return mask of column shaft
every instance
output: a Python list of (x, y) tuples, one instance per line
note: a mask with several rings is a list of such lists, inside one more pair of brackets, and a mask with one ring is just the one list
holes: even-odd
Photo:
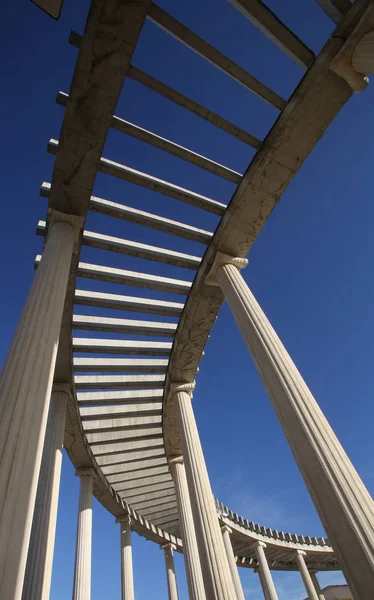
[(121, 590), (122, 594), (121, 596), (122, 600), (134, 600), (133, 564), (132, 557), (131, 530), (131, 521), (130, 517), (126, 516), (118, 520), (120, 527), (120, 537), (121, 559)]
[(237, 565), (236, 566), (235, 556), (233, 550), (230, 536), (231, 530), (228, 526), (223, 526), (221, 529), (227, 558), (236, 593), (237, 600), (245, 600), (245, 599)]
[(182, 457), (170, 459), (169, 464), (175, 486), (183, 546), (184, 557), (189, 595), (190, 600), (205, 600), (205, 592), (198, 549), (192, 512), (187, 482), (185, 470)]
[(299, 570), (304, 583), (309, 600), (319, 600), (317, 592), (312, 580), (311, 576), (305, 563), (304, 556), (306, 552), (298, 551), (296, 558)]
[(353, 595), (361, 600), (370, 600), (374, 582), (374, 503), (296, 367), (234, 264), (226, 264), (218, 268), (216, 275), (258, 370), (290, 445), (297, 463), (340, 563)]
[(74, 583), (73, 592), (73, 600), (90, 600), (91, 594), (91, 566), (92, 544), (92, 500), (93, 478), (93, 473), (92, 469), (76, 471), (80, 478), (80, 490), (76, 549)]
[(325, 600), (325, 597), (320, 586), (317, 576), (315, 571), (309, 571), (310, 575), (312, 581), (318, 596), (319, 600)]
[(190, 394), (182, 389), (186, 386), (176, 388), (176, 402), (180, 423), (180, 434), (187, 479), (191, 502), (199, 551), (206, 595), (209, 600), (232, 600), (235, 596), (235, 591), (227, 559), (207, 470), (194, 416), (191, 404)]
[(266, 546), (263, 542), (257, 542), (255, 547), (256, 555), (258, 561), (260, 577), (260, 581), (263, 588), (264, 593), (266, 600), (278, 600), (277, 594), (269, 567), (264, 550)]
[(0, 379), (0, 469), (2, 480), (0, 488), (0, 598), (18, 600), (21, 596), (42, 454), (61, 324), (75, 235), (72, 225), (65, 222), (57, 222), (51, 228), (42, 258), (36, 273), (17, 328)]
[(22, 600), (49, 600), (56, 528), (62, 457), (62, 451), (64, 438), (67, 400), (67, 391), (53, 391), (51, 399), (38, 486), (25, 575)]
[(167, 580), (168, 592), (168, 596), (169, 600), (178, 600), (178, 594), (176, 578), (174, 561), (172, 544), (167, 544), (162, 547), (164, 551), (165, 563)]

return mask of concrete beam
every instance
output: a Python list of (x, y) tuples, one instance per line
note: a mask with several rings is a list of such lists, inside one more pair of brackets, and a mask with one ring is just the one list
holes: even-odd
[(153, 427), (160, 426), (162, 422), (161, 414), (157, 415), (153, 415), (120, 417), (106, 418), (94, 420), (85, 420), (82, 422), (83, 428), (85, 432), (96, 433), (129, 431), (133, 432), (144, 427)]
[(161, 489), (165, 489), (167, 486), (174, 487), (174, 485), (170, 474), (169, 472), (165, 474), (160, 476), (153, 476), (147, 477), (143, 479), (115, 484), (112, 487), (117, 491), (122, 491), (126, 490), (127, 497), (133, 496), (139, 493), (145, 493), (148, 491), (157, 491)]
[(147, 17), (164, 30), (180, 41), (209, 62), (256, 95), (271, 105), (279, 110), (283, 110), (287, 102), (273, 91), (248, 73), (220, 52), (168, 14), (153, 2), (150, 6)]
[(141, 321), (125, 319), (79, 315), (73, 315), (73, 323), (72, 321), (73, 330), (84, 330), (110, 332), (122, 333), (139, 334), (148, 336), (173, 337), (175, 333), (177, 325), (172, 323), (164, 323), (149, 321)]
[(158, 515), (165, 514), (166, 516), (171, 514), (175, 514), (178, 508), (176, 502), (170, 502), (167, 504), (161, 505), (161, 506), (157, 504), (141, 510), (142, 515), (143, 515), (149, 520), (151, 520), (153, 515)]
[(141, 471), (149, 468), (163, 466), (167, 466), (167, 460), (165, 456), (152, 457), (151, 458), (128, 462), (123, 463), (119, 463), (107, 465), (101, 465), (101, 469), (105, 476), (123, 473), (132, 473)]
[[(157, 93), (161, 95), (217, 127), (239, 140), (256, 149), (260, 147), (262, 142), (257, 138), (246, 131), (228, 121), (219, 115), (149, 75), (133, 66), (130, 66), (128, 76)], [(70, 32), (69, 43), (79, 49), (81, 41), (81, 36), (75, 32)]]
[[(204, 169), (216, 175), (235, 183), (239, 184), (242, 177), (240, 173), (180, 145), (141, 127), (125, 120), (117, 116), (113, 116), (111, 126), (115, 129), (169, 153), (188, 162)], [(65, 107), (69, 95), (60, 91), (57, 96), (57, 103)]]
[(148, 439), (157, 438), (162, 435), (162, 427), (149, 427), (142, 429), (140, 428), (126, 431), (126, 433), (119, 431), (115, 431), (91, 433), (86, 433), (87, 441), (93, 445), (100, 443), (106, 443), (111, 442), (112, 445), (117, 442), (120, 444), (126, 440), (134, 439), (143, 441)]
[(165, 375), (159, 374), (161, 375), (120, 375), (98, 376), (94, 375), (86, 376), (74, 376), (75, 387), (77, 390), (88, 389), (111, 389), (115, 388), (124, 389), (124, 388), (129, 389), (133, 388), (137, 389), (152, 388), (152, 389), (162, 387), (165, 381)]
[(77, 392), (77, 398), (79, 405), (101, 405), (118, 403), (123, 404), (127, 403), (130, 404), (149, 401), (163, 398), (163, 388), (158, 389), (118, 391), (104, 392)]
[(151, 497), (145, 500), (132, 500), (132, 506), (136, 507), (136, 510), (143, 511), (150, 507), (166, 507), (173, 503), (176, 503), (175, 495), (173, 489), (167, 489), (163, 491), (155, 492), (154, 497)]
[(110, 484), (119, 483), (123, 483), (131, 481), (135, 481), (146, 478), (150, 476), (159, 476), (164, 475), (169, 472), (167, 464), (166, 465), (157, 467), (152, 467), (148, 469), (143, 469), (137, 472), (112, 474), (108, 475), (107, 478)]
[(164, 373), (167, 367), (168, 361), (164, 359), (144, 359), (110, 358), (81, 358), (73, 357), (73, 368), (74, 372), (126, 372), (131, 373), (135, 372), (158, 373)]
[(163, 438), (161, 434), (140, 440), (122, 441), (122, 440), (115, 443), (103, 444), (92, 444), (91, 448), (97, 460), (107, 458), (112, 460), (121, 455), (126, 454), (130, 455), (137, 452), (142, 452), (163, 451)]
[(97, 462), (104, 472), (105, 469), (110, 467), (117, 468), (121, 467), (122, 469), (131, 468), (132, 463), (145, 464), (154, 460), (165, 460), (165, 455), (162, 447), (158, 447), (150, 450), (136, 450), (129, 452), (110, 455), (100, 456), (96, 458)]
[[(221, 216), (223, 215), (227, 205), (202, 195), (151, 175), (102, 157), (98, 166), (98, 170), (102, 172), (157, 192), (194, 206)], [(51, 139), (48, 144), (47, 151), (54, 155), (57, 151), (59, 143), (56, 139)]]
[(115, 354), (135, 354), (161, 356), (168, 356), (171, 350), (172, 344), (168, 342), (158, 342), (136, 341), (86, 338), (73, 338), (73, 352), (80, 352), (106, 353)]
[[(130, 207), (125, 205), (100, 198), (95, 196), (91, 196), (89, 206), (90, 210), (127, 221), (131, 222), (180, 237), (205, 244), (209, 243), (213, 235), (213, 233), (176, 221), (167, 218)], [(43, 182), (40, 191), (42, 197), (49, 197), (50, 189), (50, 183)]]
[[(196, 270), (201, 262), (201, 258), (183, 253), (177, 252), (167, 249), (140, 243), (133, 241), (85, 230), (83, 233), (82, 244), (86, 246), (146, 259), (189, 269)], [(44, 236), (46, 232), (46, 221), (40, 220), (37, 227), (37, 234)]]
[(74, 298), (75, 304), (87, 306), (93, 306), (101, 308), (107, 308), (119, 310), (123, 310), (153, 314), (157, 314), (169, 316), (180, 316), (183, 310), (184, 304), (180, 303), (164, 301), (128, 296), (89, 291), (87, 290), (76, 290)]
[(315, 57), (314, 53), (285, 25), (279, 19), (261, 0), (229, 0), (232, 5), (236, 8), (247, 18), (265, 35), (288, 56), (302, 68), (308, 68), (312, 63)]
[(147, 488), (125, 492), (127, 491), (123, 490), (118, 492), (121, 497), (129, 500), (129, 504), (136, 506), (141, 502), (151, 500), (155, 500), (160, 497), (161, 493), (164, 497), (167, 493), (168, 496), (175, 496), (174, 484), (172, 482), (168, 483), (164, 483), (156, 484)]
[(343, 17), (349, 10), (352, 6), (351, 0), (317, 0), (318, 3), (332, 20), (337, 24), (338, 24)]
[(96, 406), (80, 407), (80, 413), (83, 423), (89, 420), (106, 419), (112, 419), (122, 417), (133, 417), (149, 415), (156, 415), (160, 416), (162, 413), (162, 402), (154, 402), (150, 403), (129, 404), (118, 406)]

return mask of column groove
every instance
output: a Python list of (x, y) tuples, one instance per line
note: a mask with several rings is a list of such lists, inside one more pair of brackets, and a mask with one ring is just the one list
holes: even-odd
[(172, 543), (168, 543), (160, 547), (164, 550), (165, 564), (167, 581), (168, 591), (168, 600), (178, 600), (178, 591), (177, 586), (175, 569), (173, 552), (175, 548)]
[(0, 597), (18, 600), (22, 597), (22, 591), (45, 434), (62, 317), (74, 243), (76, 235), (73, 225), (63, 220), (51, 225), (43, 256), (36, 273), (16, 330), (0, 379), (0, 469), (2, 476), (2, 484), (0, 490), (0, 537), (2, 541), (0, 549)]
[(353, 595), (363, 600), (370, 600), (371, 591), (374, 587), (374, 503), (315, 400), (271, 325), (236, 267), (231, 263), (218, 268), (216, 277), (225, 295), (279, 419), (298, 465), (340, 563)]
[(78, 517), (74, 580), (73, 595), (73, 600), (90, 600), (91, 594), (91, 569), (92, 547), (92, 503), (93, 473), (93, 469), (79, 469), (76, 474), (80, 477), (80, 489)]
[(235, 558), (232, 546), (230, 535), (232, 531), (226, 524), (221, 529), (228, 562), (230, 569), (236, 593), (237, 600), (245, 600), (245, 599), (237, 565), (236, 564)]
[(133, 562), (132, 557), (131, 526), (131, 519), (129, 515), (125, 515), (117, 520), (120, 526), (120, 538), (121, 560), (121, 596), (122, 600), (134, 600)]

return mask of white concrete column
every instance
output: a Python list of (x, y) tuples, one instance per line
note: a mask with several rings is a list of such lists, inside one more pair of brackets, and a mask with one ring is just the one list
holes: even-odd
[(175, 569), (173, 552), (175, 549), (175, 545), (169, 543), (160, 547), (164, 550), (165, 563), (167, 580), (168, 592), (168, 596), (169, 600), (178, 600), (178, 591), (177, 586)]
[(317, 572), (319, 571), (313, 570), (309, 570), (310, 576), (318, 596), (319, 600), (325, 600), (325, 597), (320, 586), (317, 576)]
[(186, 574), (190, 600), (205, 600), (205, 591), (195, 530), (184, 464), (182, 456), (169, 458), (169, 467), (174, 481), (176, 494), (183, 547)]
[(301, 576), (303, 580), (308, 597), (309, 600), (319, 600), (317, 592), (312, 580), (312, 579), (305, 562), (304, 557), (306, 554), (304, 551), (298, 550), (296, 555), (296, 559)]
[(92, 496), (94, 471), (90, 468), (77, 470), (76, 473), (80, 478), (80, 489), (78, 519), (76, 548), (74, 581), (73, 594), (73, 600), (90, 600), (91, 594), (91, 569), (92, 547)]
[(132, 552), (131, 533), (131, 518), (129, 515), (125, 515), (115, 520), (120, 526), (120, 538), (121, 560), (121, 596), (122, 600), (134, 600), (134, 591), (133, 568)]
[(73, 249), (77, 233), (76, 227), (78, 218), (52, 211), (45, 249), (20, 318), (0, 379), (0, 470), (1, 474), (0, 501), (0, 598), (16, 600), (21, 599), (38, 481), (62, 318)]
[(52, 393), (41, 465), (32, 527), (23, 590), (22, 600), (49, 600), (57, 516), (63, 445), (65, 429), (66, 412), (68, 393), (67, 389), (60, 389), (56, 387)]
[(232, 531), (227, 525), (223, 525), (221, 529), (223, 539), (228, 562), (236, 593), (237, 600), (245, 600), (245, 599), (237, 565), (236, 564), (235, 556), (233, 550), (230, 535)]
[[(229, 265), (229, 259), (218, 255), (216, 260), (215, 275), (223, 291), (265, 386), (292, 450), (295, 458), (338, 559), (353, 596), (365, 600), (371, 600), (374, 583), (374, 503), (319, 407), (294, 364), (237, 268), (243, 265), (243, 259), (232, 259)], [(214, 283), (213, 276), (208, 281)]]
[(277, 594), (272, 577), (266, 557), (264, 549), (267, 545), (261, 541), (257, 541), (255, 545), (255, 550), (258, 563), (259, 572), (260, 576), (260, 580), (266, 600), (278, 600)]
[(176, 408), (179, 421), (180, 436), (193, 515), (206, 595), (209, 600), (232, 600), (235, 596), (235, 591), (228, 563), (208, 474), (200, 441), (191, 403), (191, 394), (194, 384), (172, 384), (172, 392), (175, 396)]

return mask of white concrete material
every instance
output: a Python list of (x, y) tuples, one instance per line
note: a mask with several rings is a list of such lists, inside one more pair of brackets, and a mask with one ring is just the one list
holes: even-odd
[(60, 480), (62, 461), (62, 452), (65, 429), (67, 399), (68, 391), (55, 386), (51, 398), (37, 492), (24, 582), (22, 600), (49, 600), (51, 580), (59, 494)]
[(174, 562), (173, 551), (175, 550), (175, 546), (170, 543), (163, 545), (160, 547), (164, 552), (166, 572), (168, 592), (168, 600), (178, 600), (178, 592), (176, 578)]
[[(196, 270), (200, 263), (201, 259), (199, 257), (163, 248), (141, 243), (135, 241), (84, 230), (83, 234), (82, 243), (86, 246), (119, 253), (140, 258), (156, 261), (175, 266)], [(41, 235), (45, 235), (46, 227), (45, 221), (39, 220), (37, 228), (37, 233)], [(138, 277), (139, 281), (142, 278)]]
[(0, 379), (0, 469), (2, 481), (0, 488), (0, 598), (18, 600), (21, 596), (40, 468), (61, 324), (74, 243), (81, 220), (73, 217), (69, 220), (69, 215), (62, 215), (52, 210), (50, 218), (50, 226), (43, 259), (35, 276), (7, 357)]
[(184, 460), (186, 468), (186, 473), (194, 520), (206, 595), (209, 600), (232, 600), (235, 596), (235, 590), (227, 559), (207, 470), (196, 424), (191, 403), (191, 394), (195, 384), (173, 384), (171, 393), (175, 395), (181, 442)]
[(255, 544), (255, 550), (258, 563), (261, 584), (263, 588), (264, 593), (266, 600), (278, 600), (277, 594), (272, 577), (266, 557), (264, 549), (267, 545), (263, 542), (260, 541)]
[(304, 556), (306, 556), (306, 552), (298, 550), (296, 555), (296, 559), (303, 582), (305, 586), (306, 591), (308, 595), (308, 600), (320, 600), (315, 586), (313, 583), (311, 576), (305, 563)]
[(115, 432), (117, 434), (122, 430), (127, 430), (130, 434), (134, 433), (137, 428), (149, 426), (152, 427), (157, 426), (161, 426), (162, 422), (161, 414), (154, 416), (155, 415), (137, 416), (135, 417), (131, 416), (123, 418), (117, 417), (108, 417), (103, 419), (89, 420), (83, 420), (83, 429), (88, 433), (99, 432)]
[(305, 69), (311, 65), (315, 57), (313, 52), (286, 26), (280, 20), (265, 4), (258, 0), (230, 0), (230, 3), (252, 22), (254, 26), (267, 36), (271, 41), (300, 66)]
[[(165, 475), (169, 473), (168, 468), (166, 464), (159, 466), (155, 466), (148, 468), (143, 468), (135, 473), (133, 472), (125, 473), (127, 472), (121, 472), (107, 475), (107, 479), (110, 484), (118, 483), (133, 482), (141, 479), (145, 479), (150, 476), (154, 476)], [(161, 481), (158, 478), (157, 481)]]
[(173, 323), (147, 321), (127, 319), (80, 315), (73, 315), (73, 330), (79, 330), (100, 331), (107, 332), (126, 333), (160, 337), (173, 337), (175, 333), (177, 325)]
[(149, 458), (144, 457), (140, 460), (120, 461), (114, 464), (101, 465), (101, 469), (103, 473), (107, 476), (118, 473), (134, 473), (135, 475), (139, 474), (140, 470), (145, 470), (148, 468), (163, 466), (167, 466), (167, 461), (166, 457), (161, 455), (157, 456), (151, 455)]
[(121, 596), (122, 600), (134, 600), (134, 591), (133, 568), (132, 554), (131, 533), (131, 518), (127, 515), (123, 516), (115, 521), (120, 524), (120, 538), (121, 560)]
[(94, 358), (96, 357), (83, 358), (73, 357), (73, 368), (75, 372), (126, 372), (133, 373), (137, 372), (154, 373), (164, 373), (166, 370), (168, 362), (166, 359), (138, 359), (116, 358)]
[(147, 403), (133, 404), (122, 406), (98, 406), (80, 407), (80, 412), (83, 422), (99, 419), (111, 419), (128, 416), (131, 417), (149, 415), (161, 415), (162, 411), (162, 402), (158, 402), (156, 403)]
[(76, 550), (73, 595), (73, 600), (90, 600), (91, 594), (91, 565), (92, 543), (92, 499), (93, 481), (94, 473), (93, 469), (79, 469), (76, 473), (80, 478), (80, 490), (78, 516)]
[(351, 590), (361, 600), (370, 600), (369, 590), (374, 588), (374, 503), (319, 407), (287, 352), (244, 280), (235, 264), (242, 263), (243, 259), (232, 259), (232, 263), (218, 266), (216, 276), (241, 331), (285, 433), (299, 467)]
[(76, 289), (74, 298), (75, 304), (87, 306), (94, 306), (102, 308), (110, 308), (118, 310), (124, 310), (154, 314), (160, 314), (170, 316), (180, 316), (183, 310), (184, 304), (180, 303), (128, 296), (82, 290)]
[(80, 404), (86, 404), (90, 406), (97, 404), (99, 405), (119, 403), (124, 404), (130, 404), (137, 400), (142, 401), (162, 399), (163, 395), (163, 389), (138, 390), (113, 391), (105, 392), (77, 392), (77, 399)]
[(162, 431), (160, 435), (152, 435), (149, 440), (146, 436), (145, 439), (136, 439), (128, 441), (120, 440), (114, 442), (103, 444), (93, 444), (91, 448), (97, 459), (103, 459), (107, 458), (111, 460), (123, 453), (129, 454), (134, 452), (160, 450), (163, 446), (163, 442)]
[(184, 559), (190, 600), (206, 600), (205, 591), (196, 536), (195, 528), (187, 482), (185, 468), (183, 461), (183, 456), (170, 458), (169, 462), (170, 470), (173, 478), (179, 513), (179, 519), (183, 544)]
[(128, 354), (153, 355), (160, 356), (169, 355), (172, 345), (170, 342), (139, 341), (117, 340), (96, 338), (73, 338), (73, 351), (78, 352), (108, 353), (115, 354), (121, 353)]
[[(114, 202), (93, 196), (91, 196), (90, 203), (90, 208), (92, 211), (122, 219), (127, 221), (132, 222), (173, 235), (205, 244), (208, 244), (213, 235), (211, 232), (197, 228), (193, 226), (176, 221), (151, 213), (140, 210)], [(50, 183), (43, 181), (40, 192), (40, 195), (48, 198), (50, 190)]]
[[(156, 177), (129, 167), (103, 157), (101, 157), (99, 167), (100, 171), (163, 194), (186, 203), (221, 216), (224, 212), (226, 205), (207, 197)], [(48, 145), (48, 151), (53, 154), (56, 154), (59, 143), (56, 139), (50, 139)]]
[(230, 570), (236, 593), (237, 600), (245, 600), (245, 598), (238, 570), (236, 563), (234, 554), (230, 537), (232, 531), (227, 525), (221, 526), (222, 535), (225, 547), (226, 554)]
[(313, 570), (309, 570), (310, 576), (313, 583), (315, 589), (317, 593), (318, 597), (319, 600), (326, 600), (322, 590), (319, 583), (317, 576), (317, 571)]
[(242, 85), (280, 111), (285, 107), (286, 103), (281, 97), (248, 73), (220, 52), (168, 14), (154, 3), (151, 3), (147, 16), (149, 18), (163, 29), (179, 40), (184, 44)]
[(141, 388), (139, 389), (150, 388), (161, 388), (165, 381), (165, 375), (161, 374), (151, 375), (145, 375), (102, 375), (74, 376), (75, 387), (77, 390), (84, 389), (100, 389), (117, 388), (122, 389)]
[(129, 441), (133, 439), (140, 440), (140, 439), (144, 440), (150, 438), (158, 438), (162, 433), (162, 427), (151, 426), (149, 427), (133, 429), (129, 429), (125, 431), (114, 431), (96, 432), (92, 433), (87, 431), (86, 435), (88, 442), (94, 446), (97, 444), (101, 444), (110, 442), (112, 444), (117, 442), (120, 444), (125, 441)]

